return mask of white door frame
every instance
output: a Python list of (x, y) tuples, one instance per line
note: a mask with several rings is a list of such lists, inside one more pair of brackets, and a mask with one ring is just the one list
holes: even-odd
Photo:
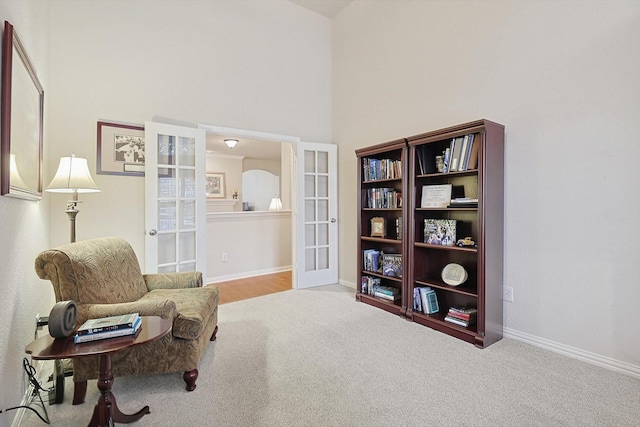
[[(199, 123), (197, 128), (204, 129), (209, 133), (229, 137), (259, 139), (292, 144), (294, 152), (297, 152), (297, 145), (300, 141), (300, 137), (248, 130), (233, 128), (219, 126)], [(292, 288), (298, 289), (298, 280), (297, 275), (298, 269), (296, 253), (297, 239), (297, 215), (295, 214), (297, 203), (297, 175), (295, 165), (292, 163), (292, 185), (291, 194), (292, 198), (291, 202), (292, 210), (291, 230), (292, 260)]]

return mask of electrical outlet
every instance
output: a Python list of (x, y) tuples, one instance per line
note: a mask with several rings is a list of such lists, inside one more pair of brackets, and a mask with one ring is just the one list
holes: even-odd
[(503, 287), (503, 300), (507, 301), (512, 302), (514, 301), (513, 288), (514, 287), (505, 287), (507, 286)]
[(228, 262), (228, 254), (227, 252), (223, 252), (222, 255), (222, 262)]

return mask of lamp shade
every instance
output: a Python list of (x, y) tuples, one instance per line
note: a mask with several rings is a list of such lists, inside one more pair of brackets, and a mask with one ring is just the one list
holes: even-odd
[(29, 188), (22, 178), (17, 167), (16, 159), (14, 154), (10, 154), (10, 185), (17, 187), (24, 189), (28, 189)]
[(270, 205), (268, 209), (270, 211), (278, 211), (282, 210), (282, 203), (280, 198), (277, 195), (273, 197), (270, 203)]
[(68, 193), (79, 193), (100, 192), (101, 190), (97, 187), (92, 178), (89, 171), (86, 159), (76, 157), (72, 153), (71, 157), (61, 157), (58, 169), (52, 181), (46, 189), (47, 192)]

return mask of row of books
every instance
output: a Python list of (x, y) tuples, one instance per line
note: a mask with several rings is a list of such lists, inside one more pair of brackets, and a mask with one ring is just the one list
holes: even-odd
[(367, 276), (363, 276), (362, 281), (362, 292), (370, 295), (390, 301), (396, 301), (401, 299), (401, 295), (400, 290), (394, 287), (390, 286), (381, 285), (380, 279), (372, 277)]
[(460, 306), (452, 306), (445, 317), (445, 321), (455, 324), (460, 326), (467, 327), (475, 323), (477, 319), (477, 310), (476, 308)]
[(365, 194), (365, 204), (364, 208), (383, 209), (402, 208), (402, 193), (392, 188), (372, 188), (364, 190)]
[(88, 342), (111, 338), (133, 335), (137, 333), (141, 326), (142, 319), (137, 312), (129, 314), (92, 319), (88, 320), (81, 325), (74, 336), (74, 343), (79, 343)]
[(414, 287), (414, 296), (413, 307), (414, 311), (422, 312), (426, 314), (433, 314), (439, 312), (439, 306), (437, 297), (436, 293), (432, 288), (428, 287)]
[[(475, 134), (470, 134), (459, 137), (453, 138), (448, 146), (442, 153), (434, 153), (434, 144), (425, 144), (416, 147), (417, 173), (421, 175), (439, 172), (444, 173), (458, 171), (463, 171), (476, 168), (478, 161), (478, 150), (479, 144), (475, 142)], [(443, 159), (443, 166), (441, 171), (437, 169), (436, 160), (436, 155), (442, 155)]]
[(370, 181), (401, 178), (401, 171), (402, 169), (400, 160), (367, 158), (363, 158), (363, 181)]
[(450, 144), (450, 147), (445, 150), (444, 157), (444, 167), (443, 172), (465, 171), (469, 169), (475, 169), (477, 165), (478, 148), (479, 144), (474, 144), (475, 134), (469, 134), (459, 137), (453, 138)]
[(383, 251), (374, 249), (367, 249), (363, 251), (363, 270), (376, 273), (391, 277), (402, 277), (402, 254), (385, 254)]

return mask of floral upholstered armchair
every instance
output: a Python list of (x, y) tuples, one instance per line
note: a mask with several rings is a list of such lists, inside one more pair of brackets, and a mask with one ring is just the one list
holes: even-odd
[[(112, 355), (112, 371), (114, 376), (126, 376), (184, 371), (183, 378), (189, 391), (195, 389), (199, 362), (209, 342), (216, 339), (219, 292), (216, 286), (203, 286), (201, 272), (191, 272), (155, 274), (142, 275), (136, 255), (131, 246), (122, 238), (108, 237), (71, 243), (40, 253), (35, 262), (35, 269), (39, 278), (51, 280), (57, 301), (73, 300), (77, 305), (77, 326), (90, 319), (137, 312), (142, 316), (159, 316), (173, 321), (172, 331), (158, 340), (143, 345), (131, 347)], [(83, 403), (86, 392), (87, 380), (98, 378), (98, 357), (82, 357), (73, 359), (74, 404)]]

